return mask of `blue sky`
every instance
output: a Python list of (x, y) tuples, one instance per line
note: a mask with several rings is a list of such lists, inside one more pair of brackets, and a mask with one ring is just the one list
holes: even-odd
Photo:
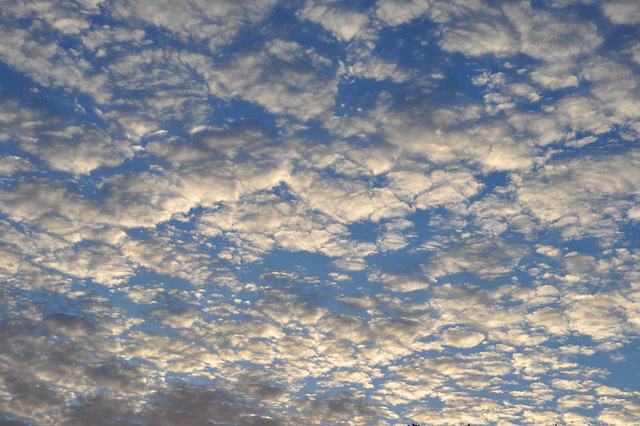
[(133, 0), (5, 1), (0, 11), (0, 421), (10, 425), (101, 424), (402, 425), (628, 425), (640, 423), (640, 250), (638, 226), (640, 219), (640, 3), (634, 0), (488, 1), (477, 0), (277, 1)]

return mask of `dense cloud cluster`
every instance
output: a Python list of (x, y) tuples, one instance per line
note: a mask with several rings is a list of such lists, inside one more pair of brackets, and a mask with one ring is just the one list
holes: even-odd
[(495, 1), (475, 0), (380, 0), (355, 4), (343, 0), (257, 1), (84, 0), (39, 2), (1, 0), (0, 13), (0, 423), (15, 425), (94, 424), (264, 424), (522, 424), (627, 425), (640, 422), (640, 233), (640, 3), (632, 0)]

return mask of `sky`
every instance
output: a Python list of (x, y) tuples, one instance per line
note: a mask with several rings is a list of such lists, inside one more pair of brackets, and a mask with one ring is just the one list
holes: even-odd
[(251, 0), (0, 0), (0, 424), (5, 425), (445, 425), (640, 425), (640, 2), (633, 0)]

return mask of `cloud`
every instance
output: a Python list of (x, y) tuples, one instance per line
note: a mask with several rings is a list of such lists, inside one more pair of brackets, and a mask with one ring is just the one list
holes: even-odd
[(425, 14), (429, 9), (431, 1), (427, 0), (413, 0), (409, 1), (399, 0), (378, 0), (376, 3), (376, 13), (377, 17), (389, 25), (401, 25)]
[(96, 327), (91, 324), (83, 318), (59, 313), (60, 314), (51, 314), (44, 318), (44, 324), (45, 328), (53, 333), (65, 335), (71, 337), (85, 337), (96, 330)]
[(497, 243), (480, 239), (469, 238), (461, 245), (454, 247), (447, 251), (442, 251), (434, 261), (424, 266), (424, 272), (435, 278), (448, 275), (466, 272), (478, 275), (483, 278), (496, 278), (512, 271), (517, 265), (520, 259), (524, 254), (523, 247), (505, 245), (502, 241)]
[(604, 13), (612, 22), (616, 24), (631, 25), (640, 22), (640, 8), (637, 3), (629, 0), (611, 0), (603, 3), (602, 8)]
[[(546, 184), (536, 178), (530, 180), (528, 184), (517, 190), (518, 200), (526, 205), (536, 219), (547, 226), (562, 229), (566, 238), (578, 238), (584, 235), (612, 236), (622, 218), (621, 213), (628, 208), (624, 199), (635, 192), (635, 184), (628, 178), (634, 174), (635, 152), (631, 151), (626, 156), (586, 157), (572, 159), (568, 164), (563, 162), (551, 163), (535, 174), (540, 177), (544, 176)], [(623, 161), (626, 171), (621, 173)], [(605, 199), (611, 200), (605, 203)]]
[(582, 21), (574, 20), (568, 22), (558, 16), (545, 11), (534, 10), (530, 4), (524, 2), (516, 4), (508, 4), (503, 7), (503, 11), (517, 31), (520, 43), (520, 51), (531, 56), (550, 62), (569, 59), (590, 52), (602, 43), (602, 37), (598, 34), (596, 25)]
[(567, 315), (573, 329), (582, 334), (589, 335), (593, 340), (600, 341), (606, 339), (613, 339), (623, 333), (624, 325), (624, 312), (618, 308), (620, 302), (618, 297), (612, 296), (605, 296), (601, 295), (597, 298), (593, 296), (587, 296), (581, 297), (577, 295), (570, 298), (567, 302), (571, 306), (568, 310)]
[(396, 64), (385, 62), (379, 58), (373, 57), (362, 57), (352, 65), (348, 65), (348, 72), (350, 76), (354, 76), (358, 78), (368, 78), (376, 80), (381, 80), (390, 79), (393, 81), (398, 83), (406, 81), (409, 79), (409, 75), (406, 71), (399, 69)]
[(640, 404), (630, 375), (640, 330), (640, 251), (635, 248), (639, 187), (637, 45), (632, 36), (638, 7), (626, 1), (488, 2), (477, 0), (381, 0), (359, 4), (335, 0), (233, 2), (215, 1), (80, 0), (66, 3), (5, 2), (0, 30), (0, 277), (0, 424), (294, 424), (556, 424), (626, 424), (639, 417)]
[(2, 156), (0, 159), (0, 174), (6, 176), (13, 176), (20, 172), (33, 172), (37, 170), (37, 169), (32, 163), (25, 159), (17, 156)]
[(202, 314), (192, 308), (172, 310), (164, 308), (154, 310), (150, 312), (150, 317), (156, 320), (166, 327), (177, 328), (187, 328), (191, 327), (202, 318)]
[(99, 74), (85, 76), (85, 72), (89, 71), (87, 62), (78, 62), (54, 42), (48, 41), (46, 37), (40, 38), (21, 28), (3, 27), (0, 33), (7, 43), (0, 47), (0, 58), (7, 64), (19, 72), (24, 74), (43, 87), (69, 87), (87, 93), (100, 102), (105, 102), (111, 97), (111, 93), (105, 88), (106, 78)]
[(528, 318), (534, 327), (544, 327), (548, 333), (551, 333), (555, 335), (566, 335), (570, 330), (569, 323), (569, 319), (565, 313), (560, 310), (549, 307), (545, 307), (534, 312)]
[(80, 221), (84, 214), (98, 221), (106, 221), (105, 217), (101, 215), (96, 205), (91, 201), (84, 199), (78, 194), (66, 188), (58, 182), (44, 179), (25, 181), (3, 189), (3, 199), (0, 205), (0, 209), (13, 220), (19, 222), (23, 221), (36, 223), (42, 220), (51, 219), (46, 228), (49, 233), (66, 233), (64, 221)]
[(305, 175), (297, 174), (289, 183), (292, 193), (299, 196), (311, 209), (325, 213), (339, 222), (346, 223), (355, 222), (361, 220), (367, 220), (376, 222), (382, 219), (403, 216), (409, 209), (407, 205), (396, 198), (391, 190), (387, 188), (373, 188), (365, 182), (342, 179), (324, 179), (321, 175), (314, 173)]
[(462, 28), (456, 28), (447, 32), (441, 42), (442, 48), (447, 51), (456, 51), (475, 56), (479, 56), (490, 53), (500, 56), (510, 55), (518, 52), (518, 45), (514, 43), (515, 36), (511, 31), (507, 25), (491, 22), (473, 22)]
[(548, 88), (558, 88), (575, 86), (579, 83), (572, 71), (573, 60), (596, 49), (603, 41), (595, 25), (567, 17), (563, 19), (547, 11), (533, 9), (530, 4), (524, 2), (516, 4), (505, 4), (501, 10), (486, 8), (481, 12), (461, 20), (446, 30), (440, 44), (444, 50), (461, 52), (468, 55), (475, 56), (490, 54), (500, 57), (507, 57), (521, 53), (545, 61), (530, 74), (536, 82)]
[(317, 417), (321, 417), (338, 421), (346, 419), (360, 423), (373, 421), (383, 414), (383, 410), (368, 402), (361, 395), (344, 392), (334, 396), (330, 396), (318, 399), (303, 401), (297, 404), (298, 410), (311, 414), (310, 418)]
[(462, 348), (471, 348), (476, 346), (481, 343), (484, 339), (484, 335), (480, 333), (474, 332), (460, 328), (452, 328), (445, 330), (442, 334), (443, 341), (445, 345), (447, 345)]
[(120, 290), (126, 294), (126, 297), (138, 304), (155, 304), (156, 302), (154, 299), (163, 292), (162, 286), (153, 286), (153, 287), (138, 285), (134, 285)]
[[(172, 243), (164, 234), (141, 240), (130, 239), (121, 245), (121, 250), (130, 262), (154, 272), (188, 280), (196, 285), (207, 283), (212, 277), (213, 273), (210, 269), (214, 262), (212, 257), (202, 253), (195, 252), (195, 248), (187, 242)], [(147, 294), (158, 294), (147, 286), (143, 286), (140, 290), (130, 289), (134, 293), (128, 293), (129, 296), (149, 301)]]
[(214, 50), (227, 43), (247, 24), (255, 24), (265, 17), (275, 3), (271, 0), (262, 0), (243, 5), (227, 0), (218, 2), (212, 6), (200, 0), (190, 1), (179, 7), (168, 1), (164, 1), (160, 3), (150, 1), (134, 2), (128, 0), (116, 1), (112, 6), (115, 16), (131, 23), (133, 27), (146, 23), (166, 30), (186, 39), (195, 36), (200, 41), (205, 43), (210, 49)]
[(320, 24), (327, 30), (333, 33), (335, 37), (342, 41), (349, 41), (355, 37), (363, 36), (362, 32), (368, 21), (366, 14), (361, 13), (338, 6), (332, 1), (322, 1), (318, 2), (312, 1), (307, 1), (304, 7), (298, 13), (300, 17)]
[(114, 145), (108, 136), (103, 132), (83, 126), (71, 126), (59, 131), (43, 131), (40, 136), (44, 141), (34, 146), (23, 144), (25, 151), (37, 154), (48, 162), (51, 169), (64, 171), (76, 174), (87, 174), (96, 169), (103, 167), (113, 167), (122, 163), (127, 157), (131, 157), (133, 153), (125, 147), (121, 148)]
[(419, 290), (427, 290), (432, 282), (433, 281), (425, 277), (420, 274), (414, 274), (392, 273), (383, 272), (373, 275), (370, 279), (380, 280), (386, 288), (393, 292), (409, 292)]
[[(88, 174), (94, 170), (104, 167), (114, 167), (119, 165), (124, 161), (133, 157), (134, 152), (128, 143), (114, 139), (114, 135), (93, 124), (76, 122), (55, 112), (53, 108), (40, 106), (34, 101), (28, 103), (26, 107), (20, 107), (9, 95), (2, 106), (4, 119), (11, 133), (6, 134), (4, 138), (17, 141), (21, 150), (38, 157), (52, 170), (67, 172), (76, 175)], [(20, 167), (25, 170), (35, 171), (34, 165), (30, 167), (25, 163)]]
[(214, 68), (208, 64), (206, 68), (202, 67), (199, 71), (205, 75), (211, 94), (224, 99), (239, 97), (262, 106), (272, 114), (287, 114), (302, 120), (307, 120), (323, 115), (333, 106), (337, 83), (335, 66), (331, 60), (320, 55), (311, 49), (306, 49), (294, 42), (277, 40), (266, 44), (264, 50), (245, 52)]
[(208, 389), (198, 386), (174, 386), (174, 387), (155, 393), (151, 404), (146, 405), (141, 409), (128, 401), (105, 394), (95, 396), (67, 410), (63, 418), (67, 422), (79, 423), (110, 424), (121, 419), (149, 424), (160, 422), (171, 424), (190, 423), (217, 424), (221, 422), (238, 421), (252, 425), (277, 425), (282, 423), (269, 413), (257, 406), (245, 406), (233, 396), (226, 392)]

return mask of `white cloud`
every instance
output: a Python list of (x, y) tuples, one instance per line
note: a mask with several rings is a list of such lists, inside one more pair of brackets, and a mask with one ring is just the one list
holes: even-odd
[(326, 214), (340, 222), (347, 223), (365, 220), (376, 222), (382, 219), (400, 217), (404, 216), (409, 210), (408, 206), (396, 198), (390, 189), (372, 187), (363, 181), (355, 181), (343, 179), (329, 179), (315, 173), (303, 175), (298, 173), (288, 181), (292, 193), (296, 195), (312, 209)]
[(247, 24), (254, 24), (260, 21), (271, 9), (275, 2), (271, 0), (261, 0), (245, 4), (241, 4), (228, 0), (219, 1), (212, 5), (202, 0), (191, 0), (179, 5), (167, 0), (159, 1), (141, 1), (119, 0), (112, 5), (115, 16), (131, 22), (133, 27), (137, 27), (140, 21), (168, 30), (186, 39), (193, 37), (207, 44), (210, 49), (214, 50), (227, 43)]
[(549, 12), (533, 9), (529, 3), (522, 2), (520, 3), (508, 3), (503, 6), (503, 10), (518, 33), (521, 52), (552, 63), (573, 58), (579, 55), (591, 52), (596, 47), (602, 43), (603, 39), (598, 33), (595, 24), (587, 23), (583, 21), (573, 20), (570, 16), (562, 18)]
[(89, 24), (86, 20), (82, 19), (72, 18), (63, 18), (55, 21), (53, 27), (58, 30), (64, 34), (79, 34), (83, 30), (89, 28)]
[(429, 9), (431, 2), (430, 0), (378, 0), (376, 3), (376, 16), (387, 24), (395, 26), (406, 23), (427, 13)]
[(36, 154), (45, 160), (51, 169), (69, 172), (77, 175), (87, 174), (96, 169), (103, 167), (113, 167), (121, 164), (125, 159), (133, 157), (133, 151), (127, 146), (118, 146), (106, 132), (96, 128), (82, 125), (83, 126), (69, 126), (60, 130), (43, 128), (38, 133), (38, 140), (32, 141), (24, 141), (21, 145), (25, 151)]
[(623, 389), (616, 376), (629, 367), (640, 330), (640, 253), (633, 245), (638, 218), (640, 155), (633, 147), (640, 130), (636, 42), (615, 39), (637, 21), (636, 7), (623, 0), (491, 3), (478, 0), (380, 0), (359, 5), (342, 1), (277, 2), (101, 0), (69, 2), (4, 2), (0, 52), (5, 86), (0, 104), (0, 306), (0, 422), (106, 424), (123, 419), (139, 423), (245, 423), (249, 424), (340, 423), (392, 425), (401, 421), (436, 424), (626, 424), (640, 415), (637, 392)]
[(396, 64), (392, 63), (386, 62), (379, 58), (363, 56), (359, 58), (356, 62), (348, 66), (348, 71), (349, 75), (358, 78), (368, 78), (378, 80), (390, 79), (395, 82), (399, 83), (407, 81), (410, 77), (409, 73), (399, 68)]
[(553, 63), (548, 65), (541, 66), (532, 71), (531, 74), (532, 80), (545, 88), (553, 90), (578, 87), (580, 83), (578, 77), (574, 75), (566, 64)]
[(111, 93), (104, 88), (106, 81), (104, 76), (100, 74), (84, 77), (85, 72), (90, 68), (88, 63), (76, 60), (54, 42), (37, 39), (31, 36), (30, 32), (23, 29), (15, 29), (3, 27), (0, 34), (7, 42), (0, 46), (0, 58), (10, 66), (30, 77), (37, 83), (45, 87), (70, 87), (88, 93), (101, 103), (110, 99)]
[(613, 123), (600, 108), (599, 104), (588, 98), (566, 98), (559, 103), (558, 108), (561, 123), (568, 125), (577, 131), (590, 132), (597, 134), (605, 133), (610, 131)]
[(126, 227), (150, 227), (160, 222), (168, 221), (175, 214), (188, 212), (195, 204), (194, 200), (186, 197), (181, 189), (175, 183), (163, 176), (155, 173), (144, 172), (134, 175), (114, 175), (104, 179), (104, 190), (107, 194), (105, 202), (110, 216), (118, 223)]
[(155, 299), (163, 292), (163, 288), (161, 285), (147, 286), (138, 285), (134, 285), (129, 287), (120, 288), (120, 290), (126, 294), (126, 297), (138, 304), (153, 304), (157, 303)]
[(486, 240), (480, 237), (472, 237), (455, 246), (440, 252), (434, 260), (428, 264), (424, 265), (423, 269), (426, 273), (435, 278), (465, 272), (478, 275), (483, 278), (497, 278), (514, 270), (526, 252), (526, 247), (514, 245), (508, 245), (499, 240)]
[(570, 330), (569, 319), (565, 313), (561, 310), (548, 307), (544, 307), (535, 311), (527, 318), (533, 327), (542, 327), (549, 333), (556, 335), (566, 335)]
[(90, 278), (98, 283), (111, 286), (122, 283), (134, 274), (132, 266), (123, 255), (110, 247), (99, 245), (92, 245), (94, 246), (85, 247), (79, 252), (72, 250), (59, 250), (41, 260), (41, 264), (45, 267), (82, 279)]
[(315, 1), (307, 0), (303, 9), (298, 12), (300, 17), (321, 24), (324, 28), (333, 33), (336, 38), (343, 41), (349, 41), (355, 37), (357, 38), (363, 35), (362, 33), (368, 21), (366, 14), (360, 13), (340, 7), (332, 1)]
[[(214, 261), (209, 255), (197, 251), (196, 247), (185, 237), (185, 241), (180, 241), (177, 232), (173, 233), (174, 240), (170, 240), (167, 235), (152, 236), (143, 240), (129, 239), (121, 244), (121, 250), (130, 262), (143, 267), (150, 271), (188, 280), (195, 285), (204, 285), (210, 281), (213, 275), (211, 268)], [(129, 292), (127, 296), (135, 300), (140, 296), (149, 303), (147, 298), (149, 294), (157, 294), (153, 289), (145, 288), (144, 292), (140, 290), (134, 293), (138, 295), (133, 298)]]
[(364, 256), (376, 251), (372, 243), (361, 243), (349, 241), (348, 229), (341, 222), (336, 222), (327, 216), (309, 211), (303, 204), (287, 202), (273, 195), (256, 196), (252, 202), (224, 207), (216, 212), (202, 215), (198, 223), (199, 230), (205, 235), (213, 237), (221, 235), (230, 240), (242, 250), (247, 250), (259, 256), (277, 248), (292, 251), (320, 252), (331, 257), (342, 257), (346, 255), (355, 257)]
[(633, 179), (637, 162), (635, 150), (623, 156), (614, 155), (603, 157), (594, 157), (577, 158), (564, 162), (552, 162), (541, 169), (524, 185), (517, 189), (517, 199), (544, 225), (562, 229), (566, 238), (576, 238), (584, 235), (613, 236), (618, 223), (622, 220), (622, 212), (631, 206), (624, 200), (638, 191)]
[(591, 295), (576, 295), (569, 298), (566, 302), (569, 306), (567, 313), (572, 329), (581, 334), (589, 336), (596, 341), (601, 341), (607, 339), (614, 339), (624, 333), (625, 323), (624, 312), (620, 305), (620, 298), (613, 295), (605, 295), (601, 294), (596, 297)]
[(199, 70), (206, 78), (212, 95), (225, 99), (239, 97), (262, 106), (274, 114), (288, 114), (305, 121), (323, 115), (333, 106), (337, 87), (336, 70), (331, 60), (319, 55), (311, 49), (305, 49), (297, 43), (278, 40), (267, 43), (264, 50), (247, 52), (236, 55), (230, 60), (218, 66)]
[(393, 274), (385, 272), (373, 275), (370, 279), (374, 278), (381, 281), (388, 290), (395, 292), (409, 292), (419, 290), (427, 290), (432, 282), (433, 281), (421, 275), (411, 274)]
[(17, 156), (0, 155), (0, 175), (8, 176), (12, 176), (20, 172), (32, 172), (37, 170), (35, 166), (32, 163), (25, 159)]
[(484, 335), (480, 333), (457, 327), (443, 331), (442, 336), (443, 343), (446, 345), (461, 348), (471, 348), (476, 346), (484, 340)]
[(166, 327), (177, 328), (187, 328), (191, 327), (202, 318), (202, 314), (193, 308), (170, 310), (172, 309), (160, 308), (152, 311), (151, 310), (150, 317), (156, 320)]
[(613, 23), (617, 24), (632, 25), (640, 22), (640, 5), (636, 2), (632, 0), (610, 0), (603, 2), (602, 7), (604, 13)]
[(504, 56), (514, 54), (518, 51), (518, 47), (515, 36), (507, 25), (491, 21), (486, 22), (466, 22), (463, 26), (455, 28), (445, 32), (441, 45), (444, 50), (454, 52), (461, 52), (468, 55), (475, 56), (480, 56), (486, 54), (493, 54), (499, 56)]

